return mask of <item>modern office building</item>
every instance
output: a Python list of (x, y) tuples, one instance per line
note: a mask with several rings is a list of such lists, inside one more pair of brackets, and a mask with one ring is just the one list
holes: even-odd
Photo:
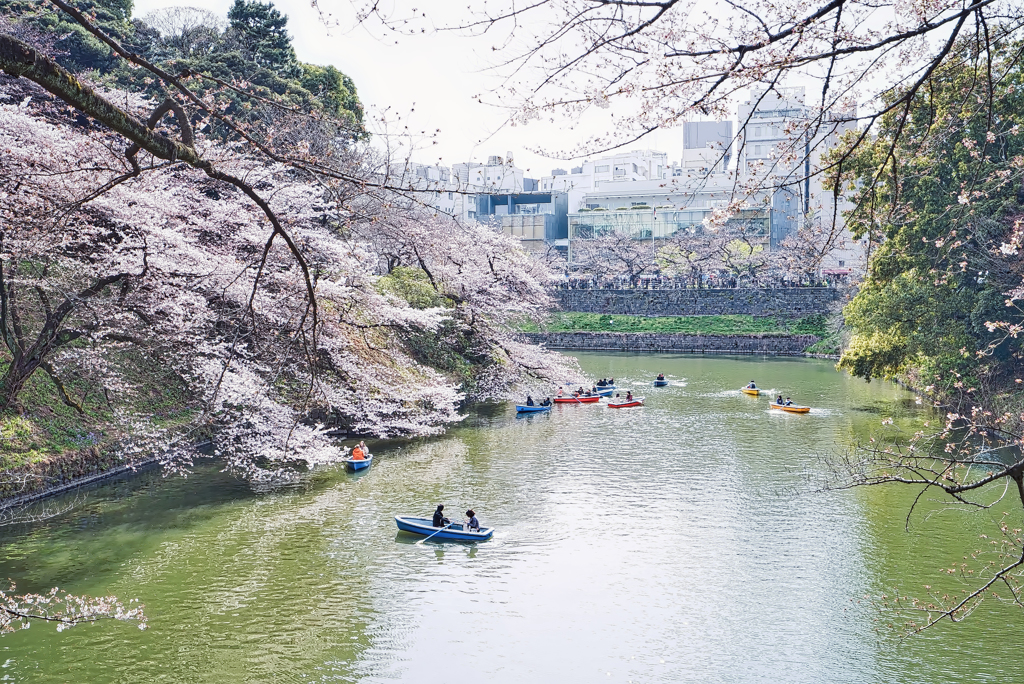
[(736, 122), (699, 121), (683, 123), (681, 157), (670, 162), (667, 152), (640, 150), (606, 155), (534, 180), (513, 164), (512, 155), (488, 157), (487, 163), (454, 164), (449, 175), (445, 168), (411, 165), (407, 172), (423, 183), (430, 204), (460, 219), (485, 222), (521, 239), (529, 250), (543, 250), (555, 245), (571, 256), (571, 242), (612, 232), (630, 234), (639, 239), (664, 240), (684, 230), (694, 234), (715, 226), (723, 209), (732, 208), (725, 225), (742, 226), (745, 233), (771, 250), (783, 249), (787, 240), (801, 229), (832, 233), (831, 252), (823, 262), (826, 273), (844, 273), (865, 268), (863, 248), (842, 227), (842, 212), (849, 208), (821, 186), (822, 159), (855, 124), (851, 112), (815, 118), (817, 113), (805, 104), (804, 88), (755, 89), (738, 105)]

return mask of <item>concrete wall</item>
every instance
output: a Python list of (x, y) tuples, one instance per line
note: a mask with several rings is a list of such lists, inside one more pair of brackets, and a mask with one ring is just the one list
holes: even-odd
[(739, 335), (711, 335), (647, 333), (563, 332), (522, 333), (526, 341), (553, 349), (595, 350), (608, 350), (638, 352), (650, 352), (669, 351), (674, 352), (773, 355), (803, 355), (803, 350), (817, 342), (819, 338), (813, 335), (773, 335), (761, 334)]
[(553, 295), (559, 307), (565, 311), (648, 316), (689, 316), (746, 314), (756, 316), (779, 316), (797, 318), (813, 314), (828, 314), (846, 300), (846, 290), (834, 288), (784, 288), (770, 289), (736, 288), (731, 289), (625, 290), (554, 290)]

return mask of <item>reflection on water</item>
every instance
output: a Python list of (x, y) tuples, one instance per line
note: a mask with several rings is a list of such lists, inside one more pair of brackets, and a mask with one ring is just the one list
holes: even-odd
[[(357, 476), (332, 471), (291, 490), (258, 496), (212, 469), (186, 481), (152, 473), (97, 489), (76, 510), (54, 521), (4, 531), (1, 575), (18, 578), (20, 590), (41, 590), (57, 584), (72, 591), (138, 597), (146, 604), (151, 626), (145, 633), (119, 623), (82, 627), (60, 634), (43, 625), (0, 640), (5, 681), (174, 682), (746, 682), (1011, 681), (1017, 668), (1012, 645), (1023, 635), (1003, 619), (946, 630), (901, 645), (875, 632), (875, 611), (857, 600), (905, 578), (924, 582), (946, 560), (944, 527), (930, 518), (908, 534), (901, 529), (907, 493), (878, 490), (815, 495), (806, 489), (824, 451), (865, 436), (886, 416), (910, 428), (923, 419), (908, 394), (890, 385), (852, 380), (822, 361), (656, 355), (585, 355), (580, 360), (597, 377), (614, 376), (621, 388), (644, 386), (660, 371), (673, 381), (667, 388), (646, 388), (646, 407), (619, 411), (593, 405), (558, 405), (549, 413), (515, 416), (512, 406), (488, 407), (442, 439), (376, 446), (374, 467)], [(496, 536), (483, 543), (415, 543), (419, 538), (395, 532), (394, 514), (429, 516), (438, 502), (457, 514), (471, 507)], [(814, 408), (806, 416), (767, 410), (768, 395), (777, 391)], [(751, 378), (771, 389), (758, 399), (738, 392)], [(955, 646), (971, 650), (971, 661), (955, 658)], [(985, 624), (995, 624), (1004, 639), (992, 639)]]

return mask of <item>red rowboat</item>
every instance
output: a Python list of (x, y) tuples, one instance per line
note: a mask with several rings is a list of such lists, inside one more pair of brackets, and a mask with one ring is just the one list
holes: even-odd
[(634, 400), (629, 402), (615, 403), (609, 403), (608, 406), (610, 408), (627, 408), (631, 407), (644, 406), (644, 398), (635, 398)]
[(594, 403), (599, 402), (601, 397), (597, 396), (592, 396), (588, 397), (584, 396), (582, 397), (556, 397), (553, 401), (556, 403), (567, 403), (571, 404), (580, 403)]

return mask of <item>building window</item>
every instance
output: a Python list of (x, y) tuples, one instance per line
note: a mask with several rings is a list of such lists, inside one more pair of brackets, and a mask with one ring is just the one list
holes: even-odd
[(448, 192), (448, 199), (453, 199), (453, 194), (452, 192)]
[(754, 137), (758, 138), (762, 137), (762, 128), (757, 126), (754, 130)]
[(610, 169), (609, 165), (600, 165), (595, 167), (595, 172), (600, 173), (605, 173), (609, 171)]
[(760, 145), (755, 145), (753, 148), (753, 154), (756, 158), (762, 154), (762, 149)]

